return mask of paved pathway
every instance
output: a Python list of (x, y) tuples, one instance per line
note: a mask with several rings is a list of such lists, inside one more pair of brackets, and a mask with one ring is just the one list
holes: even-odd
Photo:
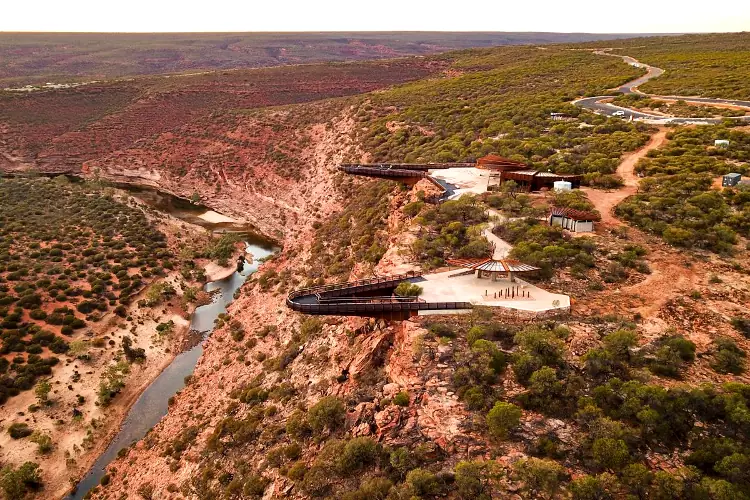
[(494, 234), (492, 230), (495, 228), (498, 223), (504, 223), (507, 219), (506, 217), (493, 209), (489, 209), (490, 221), (488, 227), (484, 229), (483, 234), (494, 247), (493, 259), (497, 260), (506, 258), (512, 249), (512, 245)]

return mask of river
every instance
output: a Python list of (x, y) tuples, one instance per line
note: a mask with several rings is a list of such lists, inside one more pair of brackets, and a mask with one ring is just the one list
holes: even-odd
[[(72, 500), (83, 499), (88, 492), (98, 485), (105, 472), (106, 466), (116, 457), (119, 450), (144, 437), (167, 413), (169, 399), (184, 387), (186, 377), (192, 374), (196, 364), (203, 351), (203, 341), (199, 344), (177, 355), (167, 368), (150, 384), (133, 405), (122, 423), (119, 431), (103, 454), (99, 456), (93, 466), (78, 484), (76, 492), (65, 498)], [(274, 249), (268, 241), (259, 236), (248, 234), (246, 238), (247, 251), (253, 255), (253, 264), (245, 263), (241, 273), (236, 272), (224, 279), (210, 282), (204, 286), (204, 290), (212, 292), (213, 302), (197, 308), (191, 317), (190, 330), (202, 332), (204, 341), (213, 330), (215, 320), (234, 299), (234, 293), (257, 268), (260, 264), (259, 260), (272, 254)], [(191, 217), (202, 208), (188, 206), (189, 202), (149, 189), (145, 197), (142, 190), (128, 190), (135, 196), (153, 207), (170, 213), (189, 222), (195, 222)], [(203, 221), (202, 226), (215, 230), (227, 229), (223, 227), (214, 227)]]

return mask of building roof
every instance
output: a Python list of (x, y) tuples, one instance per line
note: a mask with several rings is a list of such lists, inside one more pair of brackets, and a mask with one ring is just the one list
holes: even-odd
[(550, 207), (550, 215), (564, 217), (579, 221), (597, 221), (601, 220), (600, 214), (596, 212), (578, 210), (566, 207)]
[(539, 270), (540, 268), (526, 264), (514, 259), (502, 259), (498, 260), (492, 259), (449, 259), (448, 264), (469, 268), (475, 270), (479, 270), (491, 272), (526, 272)]
[(539, 177), (556, 177), (554, 178), (560, 177), (564, 177), (564, 175), (561, 175), (550, 172), (543, 172), (541, 171), (536, 174)]
[(514, 175), (528, 177), (550, 178), (562, 180), (566, 180), (577, 179), (582, 177), (581, 175), (573, 174), (558, 174), (551, 172), (534, 170), (532, 169), (528, 169), (526, 170), (515, 170), (506, 172), (506, 175)]

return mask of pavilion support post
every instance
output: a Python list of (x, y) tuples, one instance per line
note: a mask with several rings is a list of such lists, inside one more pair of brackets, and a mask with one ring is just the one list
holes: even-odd
[(511, 282), (515, 283), (516, 281), (514, 274), (512, 271), (509, 271), (509, 275), (510, 279)]

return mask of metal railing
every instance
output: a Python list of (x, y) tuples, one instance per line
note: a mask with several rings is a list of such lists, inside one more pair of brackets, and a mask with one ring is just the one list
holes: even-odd
[(406, 296), (403, 297), (399, 296), (380, 296), (358, 297), (334, 297), (328, 298), (317, 295), (318, 302), (322, 304), (325, 303), (396, 303), (419, 302), (425, 302), (424, 300), (418, 297)]
[(374, 313), (383, 313), (404, 312), (424, 310), (447, 310), (470, 309), (474, 306), (468, 302), (372, 302), (366, 301), (351, 303), (337, 301), (333, 301), (325, 303), (304, 304), (287, 299), (287, 305), (290, 309), (307, 314), (368, 316)]
[(449, 163), (384, 163), (362, 164), (341, 164), (340, 167), (382, 168), (391, 168), (409, 170), (425, 170), (456, 168), (471, 168), (476, 167), (476, 163), (466, 162), (453, 162)]
[[(286, 304), (290, 309), (307, 314), (367, 316), (385, 316), (407, 318), (412, 311), (431, 310), (468, 309), (474, 307), (468, 302), (428, 302), (418, 297), (373, 296), (369, 297), (337, 297), (335, 293), (340, 292), (351, 295), (364, 291), (397, 286), (397, 284), (407, 279), (422, 276), (416, 272), (408, 272), (398, 275), (376, 277), (357, 281), (304, 288), (290, 292), (287, 297)], [(315, 302), (307, 303), (297, 300), (302, 297), (314, 297)]]
[(289, 298), (296, 298), (305, 295), (313, 295), (336, 290), (341, 290), (376, 284), (383, 284), (421, 276), (421, 273), (410, 271), (399, 275), (381, 276), (348, 282), (322, 285), (321, 285), (294, 290), (289, 293)]
[(355, 175), (376, 176), (394, 178), (422, 178), (428, 175), (425, 171), (385, 167), (344, 166), (340, 166), (339, 169), (346, 173)]

